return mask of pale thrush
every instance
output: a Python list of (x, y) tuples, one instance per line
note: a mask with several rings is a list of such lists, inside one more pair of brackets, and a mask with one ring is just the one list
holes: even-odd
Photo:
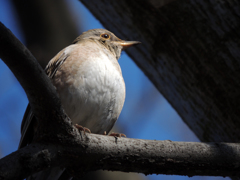
[[(70, 118), (74, 124), (78, 124), (90, 129), (92, 133), (104, 134), (105, 130), (108, 134), (121, 113), (125, 99), (125, 84), (122, 75), (121, 69), (118, 63), (119, 58), (123, 49), (141, 43), (137, 41), (125, 41), (118, 38), (111, 32), (103, 29), (94, 29), (85, 32), (74, 40), (72, 44), (59, 52), (48, 64), (45, 70), (47, 74), (56, 88), (60, 98), (61, 102), (66, 113)], [(23, 147), (32, 142), (34, 132), (31, 122), (34, 116), (29, 105), (23, 119), (21, 129), (21, 139), (19, 144), (19, 148)], [(41, 180), (50, 180), (58, 179), (61, 175), (60, 168), (49, 168), (49, 169), (35, 174), (27, 179)]]

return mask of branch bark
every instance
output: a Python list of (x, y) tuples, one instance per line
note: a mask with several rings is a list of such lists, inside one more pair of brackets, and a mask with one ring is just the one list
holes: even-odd
[[(53, 108), (56, 104), (57, 105), (56, 109), (60, 109), (60, 100), (58, 99), (56, 91), (49, 79), (42, 68), (40, 66), (35, 58), (27, 48), (12, 34), (10, 30), (5, 27), (1, 22), (0, 24), (0, 58), (4, 61), (14, 74), (24, 89), (28, 97), (29, 101), (33, 108), (34, 112), (40, 119), (43, 115), (39, 113), (39, 109), (45, 109), (46, 113), (52, 114), (52, 112), (48, 111), (49, 107)], [(63, 114), (63, 112), (58, 112), (59, 114)], [(43, 119), (46, 117), (41, 118)], [(48, 108), (43, 108), (46, 107)]]
[(41, 170), (47, 167), (68, 167), (75, 170), (74, 176), (82, 176), (83, 173), (100, 169), (113, 171), (134, 172), (148, 174), (172, 174), (193, 176), (194, 175), (223, 176), (240, 176), (240, 143), (209, 143), (183, 142), (163, 141), (122, 138), (115, 139), (115, 137), (92, 134), (88, 134), (79, 137), (73, 146), (60, 145), (56, 144), (44, 144), (34, 143), (7, 156), (0, 161), (0, 179), (16, 179), (16, 177), (25, 177), (33, 173)]
[[(4, 61), (14, 74), (24, 89), (26, 93), (34, 113), (39, 121), (39, 132), (36, 136), (36, 138), (44, 140), (45, 138), (53, 142), (60, 140), (54, 136), (49, 135), (49, 133), (60, 134), (68, 136), (73, 136), (77, 131), (71, 127), (71, 121), (68, 117), (63, 111), (61, 104), (55, 89), (50, 80), (45, 73), (34, 57), (26, 47), (12, 34), (10, 30), (5, 27), (1, 22), (0, 25), (0, 58)], [(60, 128), (52, 128), (49, 126), (55, 127), (56, 126)]]
[(235, 0), (231, 1), (213, 1), (209, 0), (201, 1), (197, 0), (185, 1), (174, 1), (160, 8), (152, 0), (144, 1), (146, 0), (132, 1), (127, 0), (115, 1), (103, 0), (97, 1), (81, 0), (85, 5), (105, 27), (121, 38), (131, 37), (131, 39), (138, 40), (142, 42), (141, 46), (133, 47), (127, 51), (130, 56), (179, 114), (185, 122), (193, 131), (201, 141), (226, 142), (240, 142), (240, 80), (240, 41), (238, 41), (240, 34), (240, 2)]

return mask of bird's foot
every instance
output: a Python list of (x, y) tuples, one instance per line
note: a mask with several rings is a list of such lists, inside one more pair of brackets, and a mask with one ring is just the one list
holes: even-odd
[[(121, 133), (116, 133), (112, 132), (108, 135), (110, 136), (119, 137), (126, 137), (126, 135)], [(107, 135), (106, 132), (107, 131), (104, 131), (104, 135)]]
[(85, 135), (85, 132), (91, 133), (90, 129), (87, 128), (77, 124), (75, 124), (75, 126), (79, 131), (83, 131)]

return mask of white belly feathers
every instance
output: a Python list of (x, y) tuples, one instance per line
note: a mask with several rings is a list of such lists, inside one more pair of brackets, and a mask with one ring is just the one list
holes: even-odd
[[(125, 97), (125, 85), (123, 80), (118, 62), (114, 62), (110, 61), (108, 55), (102, 51), (99, 51), (98, 56), (85, 60), (81, 59), (81, 52), (84, 53), (91, 54), (91, 49), (83, 46), (75, 48), (82, 48), (74, 52), (79, 52), (79, 59), (72, 59), (70, 55), (65, 61), (73, 61), (79, 65), (71, 66), (71, 62), (63, 63), (64, 68), (61, 68), (57, 71), (55, 76), (52, 81), (58, 92), (64, 108), (66, 112), (73, 122), (74, 124), (78, 124), (88, 128), (94, 133), (102, 133), (105, 131), (109, 132), (117, 119), (122, 109)], [(64, 54), (68, 54), (69, 49), (65, 48)], [(67, 68), (68, 72), (62, 71)]]

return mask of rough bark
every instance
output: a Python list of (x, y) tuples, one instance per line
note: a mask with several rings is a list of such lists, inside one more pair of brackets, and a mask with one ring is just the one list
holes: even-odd
[(115, 137), (92, 134), (85, 134), (82, 139), (79, 135), (75, 145), (71, 146), (67, 146), (54, 144), (44, 144), (34, 143), (7, 156), (0, 161), (0, 179), (8, 180), (12, 180), (18, 177), (22, 178), (50, 166), (54, 167), (58, 166), (63, 167), (70, 167), (72, 175), (79, 177), (90, 171), (98, 170), (100, 169), (113, 171), (134, 172), (148, 174), (174, 174), (191, 176), (196, 175), (221, 176), (240, 176), (240, 168), (239, 164), (240, 158), (240, 143), (207, 143), (185, 142), (160, 141), (123, 138), (114, 139)]
[[(10, 30), (5, 27), (1, 22), (0, 24), (0, 57), (12, 71), (24, 89), (26, 93), (33, 111), (37, 118), (39, 122), (39, 132), (36, 136), (37, 138), (44, 139), (46, 135), (48, 140), (50, 140), (48, 135), (47, 134), (51, 133), (58, 134), (59, 132), (63, 135), (74, 134), (74, 132), (71, 126), (71, 121), (63, 111), (61, 104), (55, 89), (50, 80), (45, 73), (35, 58), (27, 48), (12, 34)], [(52, 140), (53, 142), (61, 138), (54, 138), (54, 135)], [(66, 125), (62, 130), (62, 126), (58, 126), (59, 124)], [(56, 126), (60, 128), (50, 128)]]
[(138, 40), (142, 42), (142, 45), (128, 50), (128, 53), (135, 62), (142, 70), (170, 103), (182, 118), (186, 124), (190, 127), (200, 140), (217, 142), (221, 141), (236, 142), (240, 140), (240, 65), (240, 41), (238, 40), (240, 36), (240, 3), (236, 0), (227, 1), (197, 0), (184, 0), (174, 1), (162, 7), (158, 6), (155, 1), (150, 0), (146, 1), (142, 0), (138, 1), (125, 0), (117, 1), (103, 0), (97, 1), (81, 0), (103, 25), (121, 38), (129, 37), (133, 40)]

